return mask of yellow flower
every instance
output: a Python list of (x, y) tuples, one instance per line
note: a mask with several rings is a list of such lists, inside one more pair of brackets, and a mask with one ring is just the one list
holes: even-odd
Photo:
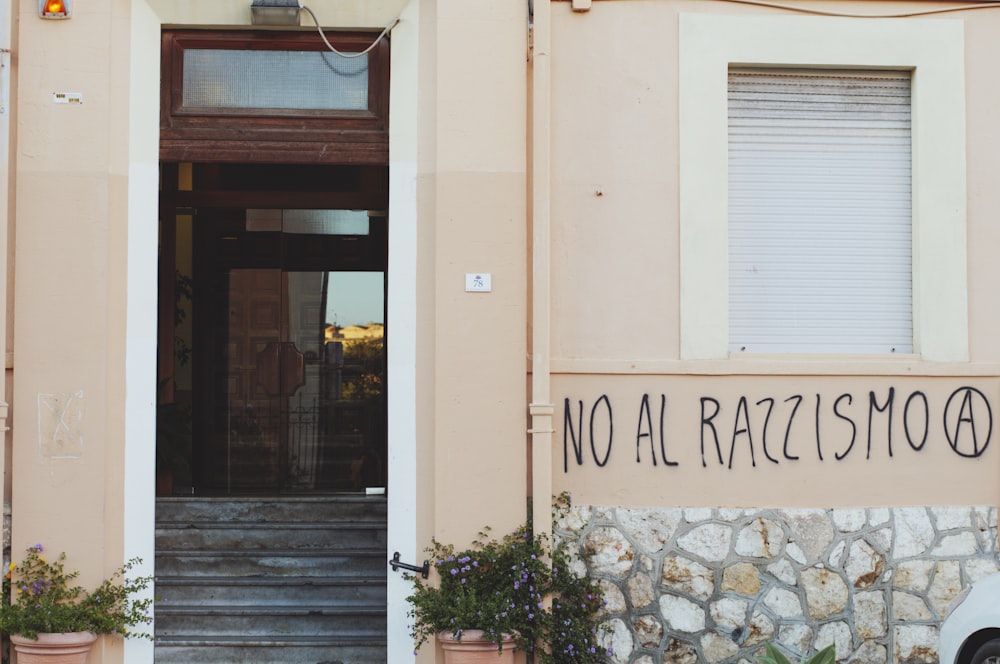
[(13, 562), (9, 564), (9, 570), (11, 571), (15, 569), (16, 567), (16, 563), (13, 563)]

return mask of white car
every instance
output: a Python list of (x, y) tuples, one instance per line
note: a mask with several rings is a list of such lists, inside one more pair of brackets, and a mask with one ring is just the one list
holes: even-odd
[(940, 632), (939, 655), (940, 664), (1000, 664), (1000, 574), (993, 574), (966, 588), (950, 603)]

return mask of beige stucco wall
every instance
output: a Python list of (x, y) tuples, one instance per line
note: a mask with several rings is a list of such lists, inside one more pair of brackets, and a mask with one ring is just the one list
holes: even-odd
[[(977, 458), (964, 458), (949, 446), (948, 430), (969, 446), (973, 418), (982, 433), (987, 403), (995, 416), (1000, 405), (996, 242), (997, 90), (991, 79), (1000, 9), (946, 15), (965, 31), (968, 362), (934, 362), (920, 358), (788, 358), (685, 360), (681, 352), (679, 25), (681, 12), (786, 15), (779, 10), (705, 2), (596, 2), (591, 12), (573, 13), (568, 2), (552, 3), (552, 111), (529, 126), (526, 6), (512, 0), (315, 0), (309, 4), (330, 26), (376, 28), (403, 14), (393, 72), (392, 160), (394, 237), (406, 237), (390, 250), (390, 314), (412, 306), (398, 346), (390, 445), (406, 451), (396, 468), (411, 506), (390, 515), (391, 528), (403, 531), (411, 555), (431, 538), (462, 542), (487, 523), (501, 530), (521, 521), (528, 486), (526, 436), (529, 288), (539, 285), (529, 271), (529, 136), (552, 131), (552, 188), (532, 193), (552, 196), (551, 356), (534, 365), (553, 369), (552, 479), (534, 487), (570, 491), (579, 503), (633, 506), (834, 506), (998, 504), (996, 442)], [(160, 26), (247, 26), (245, 0), (94, 0), (78, 4), (70, 22), (39, 21), (34, 0), (17, 0), (15, 71), (17, 78), (13, 200), (16, 228), (13, 321), (14, 404), (19, 422), (12, 435), (14, 552), (38, 541), (69, 552), (89, 583), (120, 563), (135, 532), (150, 540), (153, 524), (127, 515), (128, 500), (153, 501), (140, 487), (154, 472), (140, 451), (151, 448), (154, 361), (147, 336), (136, 346), (129, 332), (133, 314), (149, 325), (140, 303), (155, 296), (155, 284), (134, 278), (156, 241), (135, 231), (155, 224), (156, 39)], [(867, 449), (869, 394), (883, 405), (894, 389), (891, 458), (885, 413), (875, 412), (870, 456)], [(596, 403), (595, 449), (602, 459), (611, 433), (603, 410), (604, 396), (613, 409), (613, 447), (605, 465), (599, 466), (590, 447), (590, 413)], [(464, 278), (468, 272), (491, 272), (492, 293), (465, 293)], [(583, 454), (576, 465), (566, 427), (567, 399)], [(903, 4), (822, 3), (825, 8), (874, 11)], [(83, 105), (53, 105), (53, 91), (83, 92)], [(928, 405), (926, 444), (905, 433), (923, 430), (923, 397)], [(407, 254), (402, 280), (392, 273), (400, 252)], [(795, 460), (783, 457), (786, 427)], [(57, 446), (42, 445), (60, 425)]]
[[(818, 18), (814, 15), (725, 3), (675, 2), (604, 2), (581, 14), (562, 2), (553, 4), (553, 205), (553, 401), (555, 405), (553, 488), (570, 490), (582, 503), (612, 505), (802, 506), (944, 504), (997, 504), (998, 455), (995, 434), (982, 456), (967, 459), (951, 449), (943, 422), (958, 412), (945, 409), (949, 395), (968, 385), (982, 392), (974, 418), (980, 447), (998, 407), (995, 331), (999, 311), (993, 292), (995, 262), (989, 258), (997, 199), (993, 178), (996, 92), (983, 65), (994, 45), (988, 35), (1000, 17), (995, 11), (960, 12), (913, 18), (873, 19)], [(893, 62), (911, 28), (940, 24), (964, 60), (967, 158), (943, 175), (950, 180), (965, 166), (968, 198), (966, 241), (957, 256), (936, 265), (932, 256), (915, 266), (925, 283), (948, 284), (939, 315), (930, 314), (928, 333), (953, 339), (959, 358), (967, 335), (969, 362), (939, 361), (932, 351), (907, 357), (751, 356), (697, 360), (685, 351), (683, 315), (712, 304), (702, 297), (682, 306), (686, 258), (708, 255), (683, 233), (685, 157), (699, 159), (708, 145), (693, 142), (688, 153), (680, 149), (684, 139), (715, 120), (713, 108), (694, 109), (683, 119), (684, 16), (723, 15), (784, 20), (781, 30), (757, 23), (739, 40), (688, 33), (688, 40), (721, 39), (730, 50), (734, 41), (759, 42), (760, 63), (782, 62), (764, 53), (816, 50), (815, 62), (834, 64), (841, 50), (844, 64), (861, 65), (868, 33), (888, 35), (870, 55), (882, 64)], [(930, 426), (926, 443), (918, 453), (905, 443), (904, 401), (915, 391), (926, 395)], [(789, 432), (791, 444), (809, 450), (797, 460), (762, 461), (761, 441), (782, 442), (797, 395), (802, 400)], [(869, 393), (882, 405), (894, 387), (891, 459), (888, 454), (889, 433), (876, 410), (870, 459), (856, 447), (867, 443)], [(874, 14), (936, 8), (928, 3), (889, 7), (867, 3), (824, 3), (824, 11)], [(603, 395), (613, 407), (613, 434), (608, 433), (604, 401), (596, 407), (598, 459), (602, 460), (609, 438), (614, 450), (606, 465), (599, 468), (590, 449), (589, 413)], [(842, 462), (831, 459), (830, 446), (846, 450), (852, 425), (834, 413), (834, 401), (846, 394), (837, 408), (857, 424), (856, 444)], [(662, 431), (676, 467), (653, 466), (649, 457), (651, 434), (658, 451)], [(725, 290), (725, 273), (714, 259), (691, 271)], [(725, 212), (724, 152), (721, 174), (708, 202)], [(962, 118), (950, 113), (942, 127), (963, 141)], [(917, 179), (915, 197), (926, 196), (943, 178)], [(583, 465), (573, 461), (572, 435), (583, 433)], [(961, 219), (956, 206), (923, 218), (948, 216), (952, 231)], [(806, 24), (828, 29), (830, 42), (807, 37)], [(719, 463), (711, 437), (717, 423), (724, 463)], [(700, 453), (703, 434), (710, 441), (704, 465)], [(563, 447), (571, 449), (568, 471), (563, 466)], [(577, 426), (582, 400), (584, 432)], [(566, 402), (574, 427), (565, 425)], [(756, 467), (749, 459), (751, 445), (756, 449)], [(720, 414), (703, 425), (717, 404)], [(927, 121), (932, 110), (920, 114), (917, 122)], [(661, 396), (667, 400), (661, 425)]]
[[(247, 1), (108, 0), (75, 5), (71, 21), (40, 21), (33, 0), (21, 0), (16, 6), (18, 87), (14, 195), (18, 233), (11, 253), (17, 257), (13, 312), (15, 393), (21, 425), (13, 434), (14, 553), (40, 540), (50, 550), (66, 550), (85, 584), (100, 578), (123, 560), (131, 545), (152, 546), (152, 492), (141, 487), (152, 482), (152, 426), (155, 335), (145, 303), (155, 298), (155, 276), (149, 281), (149, 250), (155, 251), (155, 162), (159, 30), (161, 26), (248, 27)], [(396, 501), (413, 504), (395, 511), (395, 530), (409, 534), (401, 547), (411, 559), (434, 536), (462, 541), (487, 524), (503, 530), (524, 519), (526, 483), (524, 434), (526, 317), (525, 7), (519, 2), (339, 2), (316, 0), (309, 5), (327, 25), (376, 30), (402, 14), (399, 84), (394, 81), (392, 163), (398, 237), (414, 238), (392, 254), (410, 253), (395, 279), (390, 267), (390, 299), (416, 312), (389, 318), (412, 351), (395, 355), (397, 382), (393, 442), (414, 462), (399, 464)], [(491, 272), (494, 290), (486, 295), (464, 292), (466, 272)], [(53, 91), (83, 93), (83, 105), (55, 105)], [(108, 642), (98, 661), (120, 661), (123, 648)], [(144, 660), (151, 651), (128, 652), (127, 659)]]

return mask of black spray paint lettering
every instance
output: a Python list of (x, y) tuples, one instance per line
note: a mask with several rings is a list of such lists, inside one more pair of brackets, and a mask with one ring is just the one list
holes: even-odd
[[(607, 463), (612, 450), (613, 436), (613, 415), (610, 400), (606, 395), (602, 395), (594, 404), (590, 411), (589, 430), (590, 446), (594, 462), (600, 467), (604, 467)], [(564, 473), (568, 472), (569, 462), (569, 447), (572, 445), (577, 465), (583, 465), (583, 400), (578, 401), (578, 426), (573, 428), (572, 412), (570, 401), (567, 397), (564, 402)], [(595, 422), (598, 406), (603, 402), (606, 408), (606, 421), (608, 429), (607, 447), (603, 459), (599, 459), (595, 445)]]
[[(636, 463), (641, 463), (640, 450), (643, 438), (648, 437), (650, 446), (650, 454), (654, 467), (657, 462), (649, 400), (649, 394), (644, 394), (641, 401), (637, 434), (636, 439)], [(666, 452), (666, 435), (665, 431), (666, 395), (660, 394), (659, 426), (659, 445), (662, 462), (668, 466), (677, 466), (678, 462), (669, 461)], [(644, 421), (646, 426), (644, 431)]]
[(837, 461), (841, 460), (849, 454), (853, 447), (856, 439), (857, 431), (857, 425), (850, 417), (841, 412), (840, 407), (841, 402), (846, 398), (848, 407), (854, 402), (851, 394), (846, 393), (841, 395), (835, 400), (833, 408), (834, 415), (850, 424), (851, 428), (851, 436), (850, 441), (843, 453), (835, 453), (834, 456)]
[(885, 405), (880, 407), (877, 402), (877, 398), (874, 391), (869, 392), (868, 427), (868, 434), (866, 459), (869, 459), (871, 455), (872, 439), (872, 425), (874, 417), (874, 411), (883, 412), (887, 413), (886, 421), (887, 427), (887, 441), (888, 455), (891, 459), (893, 455), (892, 446), (892, 408), (895, 392), (894, 388), (890, 387)]
[(762, 447), (765, 457), (773, 463), (777, 464), (780, 462), (771, 456), (767, 448), (767, 436), (768, 426), (775, 401), (773, 398), (768, 397), (756, 402), (757, 407), (766, 402), (768, 402), (768, 408), (764, 420), (762, 438)]
[(734, 423), (734, 429), (731, 444), (728, 468), (732, 468), (733, 460), (737, 438), (742, 435), (746, 435), (747, 443), (749, 448), (752, 466), (756, 468), (756, 463), (746, 397), (741, 397), (738, 403), (736, 415)]
[[(904, 407), (903, 423), (904, 427), (904, 434), (911, 448), (916, 451), (921, 451), (926, 443), (930, 429), (930, 410), (928, 398), (923, 392), (915, 391), (908, 398)], [(914, 439), (910, 427), (910, 415), (912, 403), (915, 398), (919, 398), (923, 404), (923, 434), (919, 445), (914, 444)]]
[(799, 406), (804, 398), (800, 395), (795, 395), (784, 400), (787, 402), (794, 400), (795, 404), (789, 417), (788, 420), (785, 432), (783, 450), (784, 457), (789, 460), (798, 460), (800, 457), (790, 455), (788, 449), (792, 425)]
[[(724, 464), (719, 440), (717, 431), (713, 422), (714, 418), (718, 415), (721, 409), (720, 402), (710, 397), (701, 397), (701, 455), (703, 467), (707, 467), (705, 456), (705, 434), (706, 426), (711, 430), (720, 466)], [(714, 407), (712, 414), (706, 418), (706, 411), (705, 407), (707, 403), (711, 403)]]
[[(884, 392), (869, 391), (867, 399), (858, 402), (861, 413), (852, 412), (855, 400), (851, 393), (839, 394), (831, 405), (817, 392), (812, 429), (816, 447), (816, 460), (828, 461), (823, 449), (833, 450), (833, 460), (842, 461), (853, 451), (859, 434), (859, 423), (866, 424), (866, 460), (870, 460), (877, 441), (884, 441), (889, 459), (894, 457), (893, 432), (901, 418), (904, 436), (912, 452), (922, 452), (932, 432), (931, 401), (921, 390), (912, 391), (903, 403), (901, 417), (897, 410), (896, 388), (890, 387)], [(776, 408), (776, 398), (764, 397), (751, 406), (747, 396), (740, 396), (733, 411), (728, 411), (719, 399), (707, 396), (700, 397), (700, 454), (703, 467), (708, 467), (710, 458), (720, 466), (732, 469), (742, 447), (748, 448), (751, 466), (756, 467), (757, 442), (765, 457), (774, 464), (801, 459), (791, 448), (804, 436), (801, 432), (793, 436), (797, 413), (805, 398), (797, 393), (784, 399), (785, 408)], [(986, 451), (992, 436), (993, 421), (991, 406), (986, 396), (977, 388), (965, 386), (954, 390), (947, 400), (943, 413), (943, 434), (950, 448), (961, 457), (978, 458)], [(592, 404), (586, 429), (584, 420), (585, 406), (582, 400), (577, 402), (575, 417), (570, 399), (564, 400), (564, 472), (568, 472), (571, 448), (577, 465), (584, 465), (585, 435), (589, 434), (589, 445), (594, 463), (599, 467), (605, 467), (611, 458), (614, 439), (613, 413), (610, 398), (603, 394)], [(636, 431), (636, 464), (643, 464), (643, 451), (648, 437), (649, 455), (653, 466), (675, 467), (680, 463), (667, 457), (667, 396), (661, 393), (658, 429), (654, 427), (654, 418), (649, 394), (643, 394), (639, 404)], [(774, 456), (769, 448), (772, 418), (785, 419), (781, 458)], [(720, 427), (727, 425), (731, 416), (732, 424), (727, 460), (724, 455)], [(607, 430), (607, 439), (597, 440), (599, 430)], [(761, 425), (757, 441), (755, 424)]]

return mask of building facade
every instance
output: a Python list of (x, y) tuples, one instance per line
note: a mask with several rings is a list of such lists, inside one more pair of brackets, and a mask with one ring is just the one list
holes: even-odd
[[(990, 3), (661, 0), (313, 0), (291, 26), (252, 24), (250, 0), (99, 0), (72, 3), (70, 19), (42, 19), (37, 0), (0, 1), (0, 150), (6, 205), (0, 207), (5, 278), (6, 422), (4, 471), (14, 553), (37, 541), (68, 553), (90, 582), (137, 554), (149, 572), (166, 570), (166, 511), (206, 497), (205, 522), (236, 522), (236, 513), (266, 514), (288, 497), (305, 498), (314, 511), (345, 495), (361, 514), (380, 513), (385, 530), (362, 548), (382, 573), (384, 595), (361, 628), (379, 643), (357, 661), (406, 661), (413, 656), (405, 611), (409, 582), (388, 567), (394, 553), (415, 564), (431, 540), (465, 542), (487, 524), (500, 532), (532, 517), (536, 529), (579, 540), (608, 597), (615, 662), (748, 662), (767, 639), (800, 654), (833, 642), (839, 661), (934, 662), (943, 609), (963, 585), (997, 571), (997, 458), (993, 420), (1000, 398), (995, 210), (999, 95), (992, 79), (1000, 12)], [(101, 640), (91, 661), (167, 662), (200, 646), (178, 628), (157, 642)], [(181, 467), (158, 499), (155, 475), (165, 464), (163, 418), (170, 404), (188, 413)], [(207, 544), (187, 541), (174, 564), (204, 564)], [(548, 497), (572, 495), (573, 511), (553, 525)], [(327, 54), (314, 21), (343, 52), (371, 51), (356, 61)], [(231, 549), (254, 549), (239, 526)], [(417, 661), (440, 657), (428, 646)]]

